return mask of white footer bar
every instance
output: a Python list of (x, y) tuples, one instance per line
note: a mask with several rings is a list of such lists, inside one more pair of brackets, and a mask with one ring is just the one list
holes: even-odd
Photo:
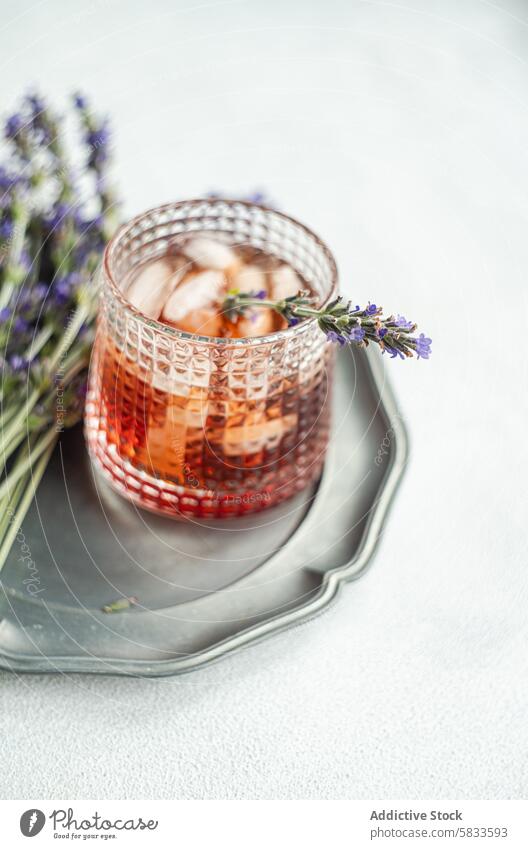
[(0, 802), (2, 845), (7, 847), (28, 846), (35, 847), (85, 845), (127, 847), (179, 847), (197, 849), (280, 849), (287, 847), (306, 849), (357, 849), (393, 847), (418, 847), (422, 849), (476, 847), (502, 847), (506, 849), (528, 849), (528, 801), (316, 801), (153, 801), (149, 800), (117, 801), (12, 800)]

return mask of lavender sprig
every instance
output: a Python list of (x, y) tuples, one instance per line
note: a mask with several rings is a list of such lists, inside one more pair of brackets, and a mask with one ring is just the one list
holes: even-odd
[(274, 310), (286, 320), (289, 326), (293, 326), (305, 319), (315, 319), (328, 341), (342, 346), (352, 344), (358, 347), (366, 347), (372, 343), (377, 344), (383, 353), (387, 352), (391, 357), (404, 359), (416, 354), (419, 360), (430, 358), (432, 340), (424, 335), (414, 336), (418, 326), (401, 315), (382, 317), (382, 308), (370, 302), (363, 309), (358, 305), (353, 306), (351, 301), (346, 302), (339, 296), (322, 308), (317, 308), (315, 299), (307, 291), (300, 291), (295, 295), (276, 301), (268, 299), (266, 292), (242, 293), (234, 289), (228, 293), (223, 305), (223, 311), (233, 321), (246, 314), (248, 310), (265, 307)]
[(270, 197), (268, 193), (259, 188), (255, 188), (254, 190), (241, 196), (230, 196), (227, 192), (213, 190), (208, 192), (206, 195), (207, 199), (216, 200), (230, 198), (234, 200), (241, 200), (255, 205), (278, 209), (279, 207), (275, 199)]

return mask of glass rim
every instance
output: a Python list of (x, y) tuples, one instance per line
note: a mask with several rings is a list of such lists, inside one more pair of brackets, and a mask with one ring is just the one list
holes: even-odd
[[(121, 237), (131, 228), (137, 224), (146, 216), (155, 212), (172, 209), (187, 205), (208, 202), (224, 203), (230, 206), (243, 206), (249, 209), (256, 209), (272, 213), (302, 229), (317, 245), (321, 249), (329, 263), (331, 274), (331, 285), (329, 295), (321, 302), (323, 307), (338, 295), (338, 270), (334, 256), (324, 241), (312, 230), (296, 219), (271, 207), (245, 200), (203, 197), (190, 199), (158, 205), (145, 210), (120, 226), (107, 244), (103, 254), (102, 267), (105, 278), (108, 282), (115, 298), (125, 310), (154, 331), (167, 335), (172, 338), (216, 346), (228, 346), (232, 347), (253, 346), (273, 343), (312, 327), (317, 318), (309, 318), (296, 325), (262, 336), (235, 338), (205, 336), (181, 330), (149, 317), (136, 308), (124, 295), (116, 281), (111, 266), (113, 253)], [(210, 229), (212, 235), (216, 230)]]

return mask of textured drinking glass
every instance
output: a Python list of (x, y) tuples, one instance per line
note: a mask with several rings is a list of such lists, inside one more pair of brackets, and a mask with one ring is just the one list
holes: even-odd
[(281, 213), (248, 203), (214, 199), (174, 203), (145, 212), (120, 229), (106, 249), (102, 270), (102, 290), (95, 346), (91, 363), (85, 421), (87, 441), (93, 463), (119, 492), (141, 506), (165, 514), (182, 517), (222, 517), (242, 515), (274, 505), (309, 486), (321, 473), (329, 430), (329, 403), (333, 350), (314, 320), (261, 337), (234, 339), (205, 337), (180, 331), (144, 316), (124, 298), (120, 286), (139, 265), (165, 254), (170, 243), (191, 234), (217, 234), (234, 246), (252, 246), (291, 265), (308, 285), (321, 305), (336, 295), (337, 275), (334, 259), (325, 245), (304, 226)]

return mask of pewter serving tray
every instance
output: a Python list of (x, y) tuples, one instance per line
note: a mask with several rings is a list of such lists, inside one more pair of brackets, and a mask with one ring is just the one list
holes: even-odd
[[(112, 492), (90, 467), (80, 428), (63, 436), (4, 567), (0, 595), (0, 666), (19, 672), (85, 672), (161, 676), (195, 669), (263, 637), (300, 622), (323, 610), (335, 597), (343, 583), (362, 575), (374, 552), (388, 508), (402, 474), (407, 456), (407, 437), (378, 353), (346, 350), (339, 352), (336, 374), (333, 434), (323, 476), (317, 487), (277, 507), (243, 518), (224, 521), (180, 522), (142, 511)], [(121, 597), (136, 597), (136, 605), (117, 613), (104, 613), (102, 608)]]

